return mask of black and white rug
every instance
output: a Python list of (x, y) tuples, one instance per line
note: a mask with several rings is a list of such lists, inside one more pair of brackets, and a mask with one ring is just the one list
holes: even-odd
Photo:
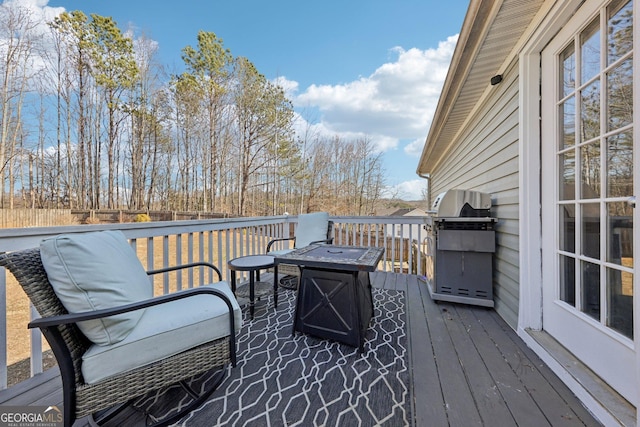
[[(409, 374), (404, 293), (400, 291), (373, 289), (374, 317), (367, 332), (364, 354), (359, 354), (358, 349), (332, 341), (292, 332), (296, 292), (282, 289), (278, 309), (274, 311), (271, 296), (265, 304), (257, 305), (254, 320), (246, 319), (238, 338), (238, 362), (235, 368), (228, 367), (227, 376), (206, 403), (175, 425), (184, 426), (408, 426), (412, 418), (409, 385)], [(178, 395), (171, 398), (177, 407), (187, 404)], [(172, 390), (166, 390), (155, 398), (166, 401)], [(202, 379), (201, 386), (206, 386), (208, 379)]]

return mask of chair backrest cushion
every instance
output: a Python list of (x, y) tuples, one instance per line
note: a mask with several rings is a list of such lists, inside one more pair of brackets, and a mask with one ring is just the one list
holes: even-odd
[[(86, 312), (123, 305), (153, 297), (153, 291), (150, 281), (136, 254), (121, 231), (100, 231), (84, 233), (64, 234), (43, 240), (40, 246), (42, 262), (54, 291), (67, 310), (71, 313)], [(123, 340), (136, 325), (143, 313), (143, 309), (101, 319), (79, 322), (78, 327), (94, 343), (100, 345), (109, 345)]]
[(327, 212), (318, 212), (307, 214), (299, 215), (298, 220), (298, 224), (295, 233), (295, 247), (300, 248), (306, 246), (315, 241), (326, 240), (327, 238), (329, 216)]

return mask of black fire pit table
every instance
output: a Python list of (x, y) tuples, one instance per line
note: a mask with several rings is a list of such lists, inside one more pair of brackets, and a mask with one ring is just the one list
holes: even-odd
[[(228, 261), (228, 268), (232, 271), (231, 276), (231, 289), (234, 294), (238, 296), (236, 288), (236, 271), (242, 271), (249, 272), (249, 303), (250, 315), (253, 320), (254, 315), (256, 292), (256, 284), (260, 283), (260, 269), (274, 268), (274, 257), (266, 255), (249, 255), (232, 259)], [(261, 286), (260, 296), (268, 292), (269, 288), (265, 286)]]
[(307, 333), (321, 338), (332, 339), (358, 348), (363, 353), (366, 332), (373, 314), (373, 303), (369, 273), (376, 270), (384, 252), (383, 248), (316, 244), (301, 248), (286, 254), (274, 256), (276, 266), (280, 263), (298, 265), (301, 269), (301, 275), (297, 298), (293, 332)]

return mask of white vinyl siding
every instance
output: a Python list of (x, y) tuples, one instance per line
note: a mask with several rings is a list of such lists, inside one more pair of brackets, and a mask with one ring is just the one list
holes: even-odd
[(518, 64), (514, 63), (506, 71), (500, 84), (491, 89), (495, 92), (487, 97), (485, 103), (466, 126), (458, 139), (445, 154), (443, 159), (431, 173), (431, 196), (434, 197), (444, 191), (455, 188), (475, 190), (492, 194), (492, 204), (491, 215), (497, 218), (497, 244), (494, 259), (494, 291), (495, 309), (512, 328), (516, 329), (518, 320), (519, 270), (519, 234), (518, 142)]

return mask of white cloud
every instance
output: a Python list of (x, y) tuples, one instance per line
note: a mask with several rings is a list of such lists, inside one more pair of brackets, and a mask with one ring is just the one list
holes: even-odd
[(423, 194), (426, 190), (427, 186), (427, 180), (423, 179), (416, 179), (414, 180), (406, 181), (394, 186), (387, 187), (384, 196), (387, 197), (393, 197), (405, 200), (421, 200), (424, 198)]
[(51, 7), (47, 6), (49, 0), (5, 0), (3, 3), (5, 6), (13, 8), (18, 7), (29, 10), (33, 13), (40, 15), (45, 18), (52, 18), (65, 10), (63, 7)]
[(295, 97), (299, 87), (299, 83), (295, 81), (289, 80), (284, 76), (280, 76), (273, 80), (272, 83), (281, 87), (284, 91), (287, 98), (291, 99)]
[[(379, 152), (385, 152), (385, 165), (389, 186), (384, 196), (412, 200), (421, 200), (427, 184), (425, 179), (410, 179), (403, 182), (403, 178), (414, 174), (416, 160), (421, 154), (428, 129), (436, 107), (458, 36), (454, 35), (439, 43), (437, 48), (422, 50), (415, 48), (406, 50), (397, 46), (391, 52), (397, 55), (397, 60), (380, 65), (371, 75), (345, 84), (333, 85), (312, 85), (300, 93), (298, 83), (282, 77), (277, 81), (286, 91), (298, 111), (297, 133), (309, 141), (315, 137), (337, 135), (345, 139), (368, 138)], [(402, 152), (396, 151), (400, 143), (404, 144)]]
[(50, 48), (53, 44), (51, 36), (51, 31), (47, 23), (65, 9), (58, 6), (54, 8), (46, 6), (48, 0), (6, 0), (0, 3), (0, 51), (0, 56), (6, 56), (8, 47), (12, 47), (13, 51), (12, 55), (20, 58), (16, 66), (21, 67), (19, 73), (28, 78), (27, 84), (31, 85), (36, 81), (42, 81), (43, 77), (37, 80), (31, 79), (38, 73), (46, 70), (47, 56), (42, 54), (42, 50), (32, 48), (34, 42), (46, 50)]
[(419, 137), (415, 139), (408, 144), (404, 148), (404, 152), (408, 155), (414, 157), (419, 157), (421, 154), (424, 146), (426, 135), (425, 136)]
[(53, 7), (47, 6), (48, 0), (5, 0), (1, 5), (3, 9), (2, 13), (7, 15), (11, 12), (22, 19), (21, 24), (28, 28), (32, 36), (36, 34), (47, 35), (50, 31), (48, 27), (47, 22), (51, 21), (60, 14), (65, 11), (64, 7)]
[(396, 61), (383, 64), (368, 77), (362, 77), (355, 81), (338, 85), (312, 85), (293, 99), (296, 106), (315, 106), (321, 114), (320, 121), (325, 129), (333, 133), (366, 135), (383, 151), (396, 148), (399, 140), (408, 139), (415, 140), (404, 149), (408, 153), (414, 155), (416, 150), (420, 149), (418, 139), (425, 137), (429, 123), (433, 115), (455, 46), (457, 39), (457, 34), (440, 43), (437, 48), (424, 50), (414, 48), (407, 50), (396, 46), (392, 51), (398, 55)]

